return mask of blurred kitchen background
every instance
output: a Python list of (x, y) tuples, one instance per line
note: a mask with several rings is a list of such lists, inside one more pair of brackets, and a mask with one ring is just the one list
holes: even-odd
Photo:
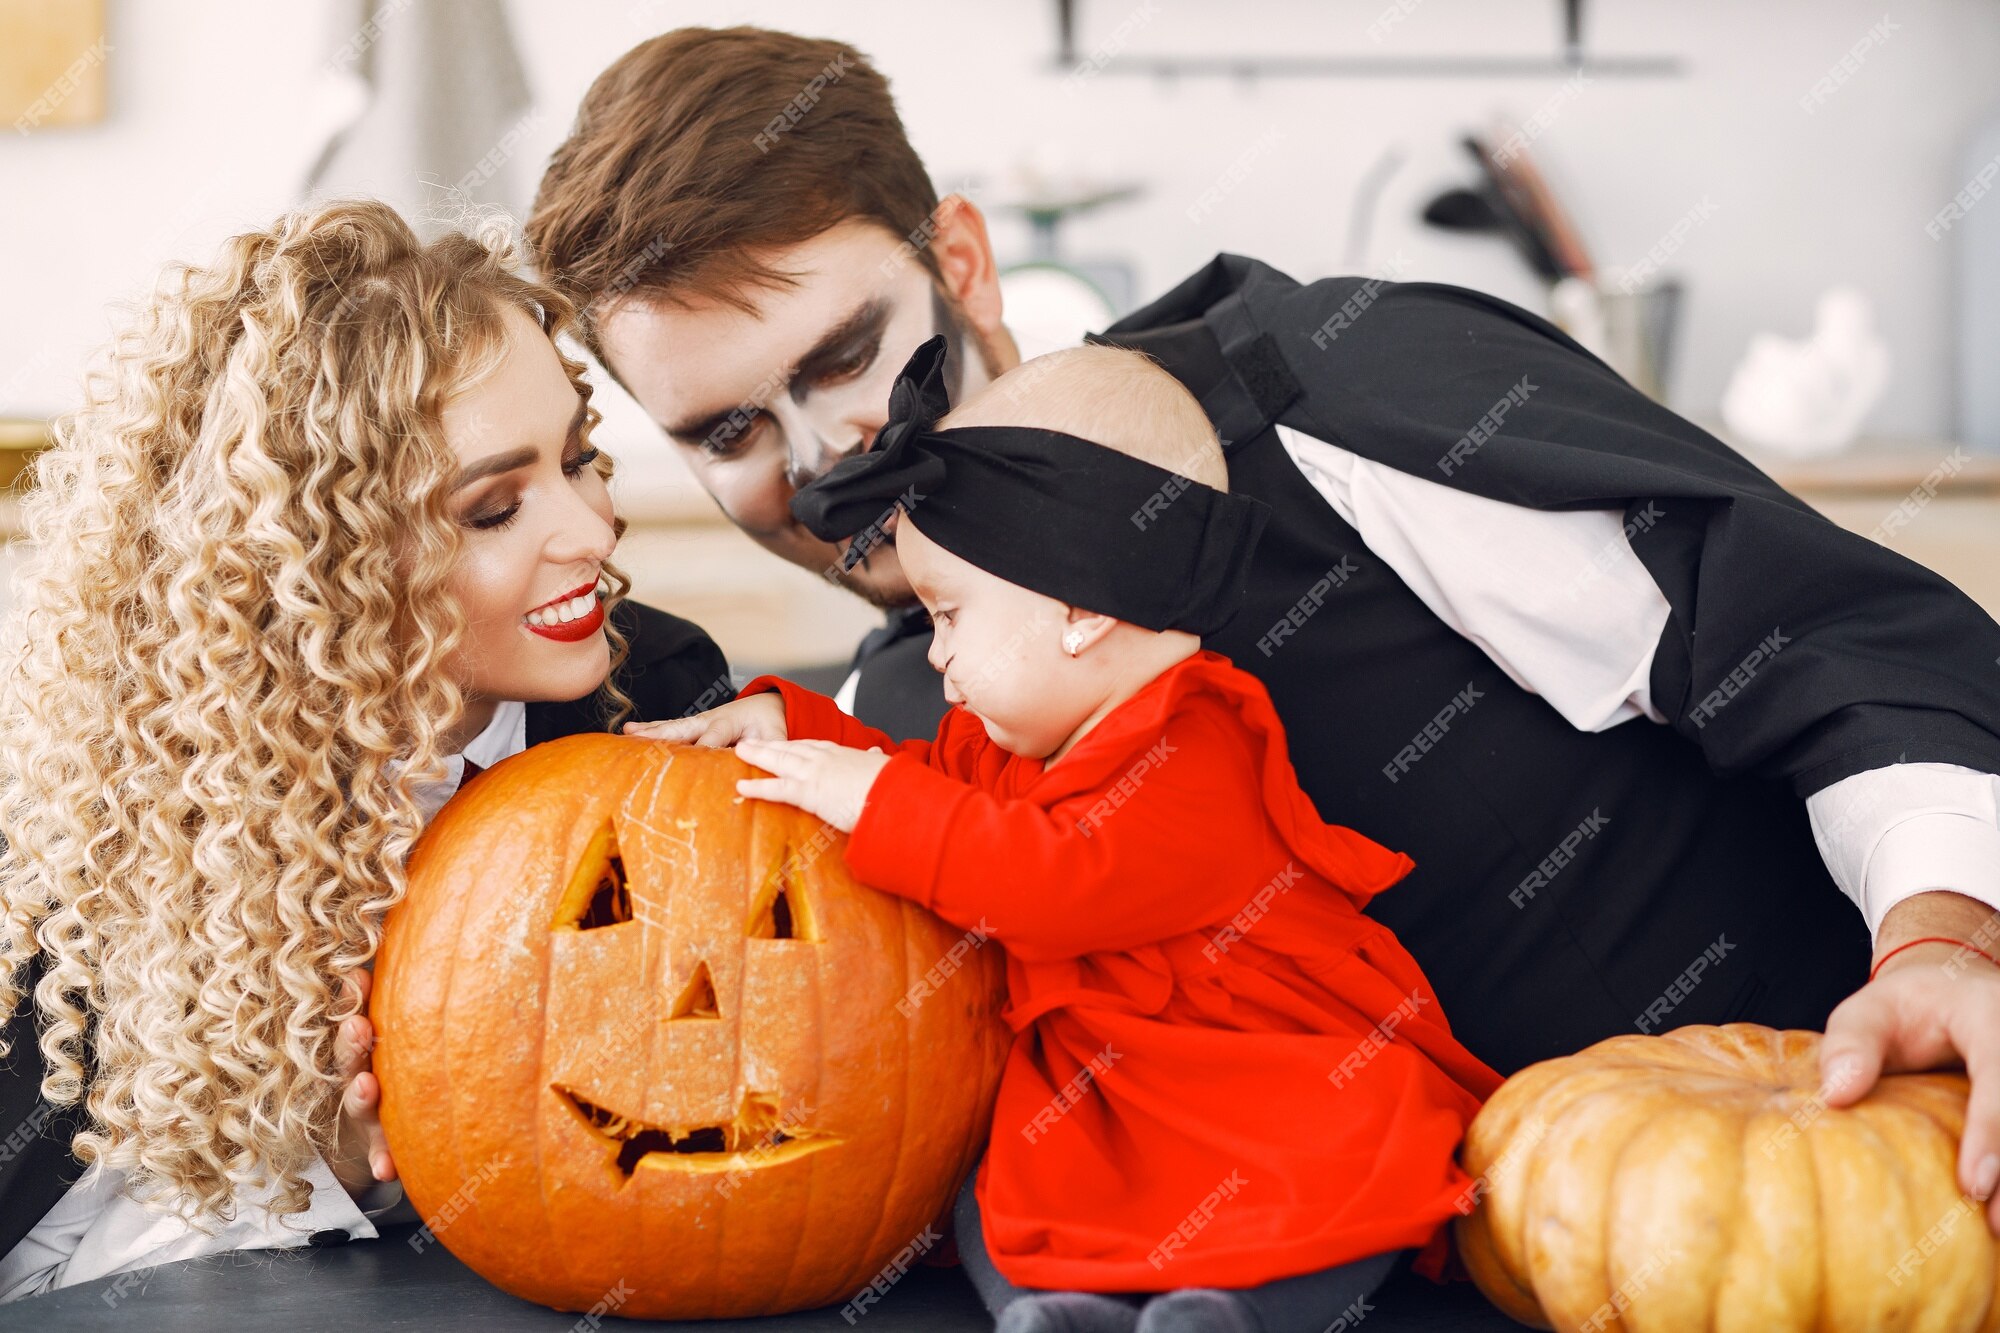
[[(1835, 519), (1934, 566), (2000, 612), (2000, 203), (1981, 202), (2000, 176), (2000, 2), (1985, 0), (986, 0), (760, 0), (0, 0), (0, 442), (17, 465), (74, 397), (84, 360), (167, 260), (205, 259), (232, 230), (264, 225), (308, 191), (375, 193), (442, 219), (464, 198), (524, 215), (541, 167), (593, 76), (636, 41), (675, 26), (751, 23), (847, 40), (884, 70), (939, 192), (963, 192), (987, 212), (1007, 278), (1010, 321), (1034, 345), (1070, 340), (1170, 287), (1221, 249), (1256, 256), (1304, 280), (1345, 272), (1477, 287), (1557, 319), (1665, 402), (1730, 440)], [(618, 502), (634, 524), (620, 557), (644, 597), (707, 625), (738, 668), (832, 675), (880, 614), (762, 551), (728, 526), (638, 410), (600, 375), (601, 443), (619, 459)]]

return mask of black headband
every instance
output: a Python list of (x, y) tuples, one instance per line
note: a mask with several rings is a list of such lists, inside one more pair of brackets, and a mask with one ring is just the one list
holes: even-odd
[(795, 494), (790, 508), (800, 523), (825, 540), (853, 539), (841, 561), (849, 569), (882, 538), (882, 527), (894, 505), (916, 513), (924, 536), (990, 574), (1069, 604), (1151, 629), (1210, 634), (1227, 623), (1246, 592), (1249, 562), (1270, 510), (1249, 496), (1223, 492), (1080, 437), (1037, 428), (998, 426), (934, 429), (950, 407), (943, 379), (946, 341), (940, 334), (917, 349), (893, 385), (887, 422), (868, 452), (843, 459)]

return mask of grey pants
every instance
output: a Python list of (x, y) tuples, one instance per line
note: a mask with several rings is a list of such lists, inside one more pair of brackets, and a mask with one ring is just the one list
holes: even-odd
[[(1416, 1253), (1412, 1248), (1386, 1252), (1303, 1275), (1274, 1280), (1256, 1287), (1229, 1290), (1254, 1314), (1264, 1333), (1320, 1333), (1379, 1287), (1404, 1262)], [(1037, 1290), (1014, 1285), (999, 1273), (986, 1249), (975, 1194), (976, 1166), (963, 1183), (954, 1208), (955, 1237), (961, 1262), (989, 1311), (997, 1318), (1008, 1304)], [(1110, 1293), (1138, 1309), (1157, 1293)]]

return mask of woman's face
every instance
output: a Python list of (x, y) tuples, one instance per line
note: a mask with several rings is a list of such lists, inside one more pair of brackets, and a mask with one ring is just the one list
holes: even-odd
[(503, 358), (492, 373), (445, 405), (442, 428), (461, 468), (446, 503), (463, 532), (464, 548), (450, 583), (467, 619), (467, 633), (450, 666), (469, 703), (502, 699), (533, 701), (578, 699), (598, 688), (610, 670), (599, 572), (615, 547), (612, 507), (606, 480), (590, 465), (597, 453), (583, 437), (585, 403), (568, 379), (551, 341), (527, 314), (508, 308)]

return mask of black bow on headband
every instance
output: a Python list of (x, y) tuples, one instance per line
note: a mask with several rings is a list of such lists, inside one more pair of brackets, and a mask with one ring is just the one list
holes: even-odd
[(1250, 497), (1221, 491), (1077, 436), (1022, 425), (935, 429), (951, 406), (944, 383), (945, 338), (935, 335), (914, 353), (893, 385), (887, 422), (867, 452), (843, 459), (793, 496), (791, 511), (803, 525), (825, 540), (852, 539), (841, 562), (848, 570), (880, 541), (889, 516), (899, 507), (910, 512), (926, 537), (987, 572), (1060, 601), (1156, 630), (1177, 629), (1208, 635), (1228, 622), (1247, 589), (1248, 564), (1270, 510)]

